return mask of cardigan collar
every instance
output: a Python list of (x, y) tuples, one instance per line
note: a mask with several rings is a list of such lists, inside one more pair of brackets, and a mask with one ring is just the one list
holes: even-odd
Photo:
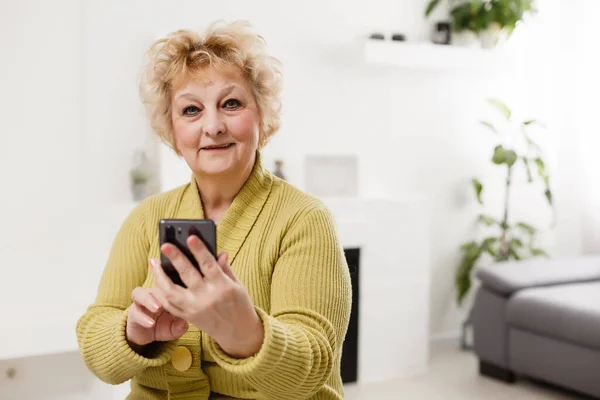
[[(263, 167), (261, 154), (257, 151), (255, 164), (250, 175), (226, 212), (223, 218), (217, 226), (217, 254), (225, 250), (229, 256), (229, 263), (232, 264), (239, 250), (249, 234), (266, 202), (271, 191), (273, 180), (273, 175)], [(196, 179), (192, 173), (191, 183), (187, 187), (182, 196), (180, 207), (177, 213), (177, 218), (184, 219), (204, 219), (204, 212)]]

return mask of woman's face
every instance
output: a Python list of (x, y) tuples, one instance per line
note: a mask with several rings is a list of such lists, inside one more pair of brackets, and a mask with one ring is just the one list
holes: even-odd
[(180, 78), (173, 83), (172, 100), (172, 122), (176, 147), (196, 176), (218, 176), (243, 174), (254, 165), (256, 151), (258, 147), (260, 130), (260, 120), (259, 111), (249, 84), (239, 69), (233, 67), (219, 70), (212, 67), (208, 67), (199, 74)]

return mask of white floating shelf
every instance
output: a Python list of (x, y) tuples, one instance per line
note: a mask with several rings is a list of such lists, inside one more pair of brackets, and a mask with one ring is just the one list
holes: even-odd
[(445, 70), (468, 69), (485, 71), (491, 69), (507, 66), (507, 58), (505, 52), (501, 49), (488, 50), (477, 47), (464, 47), (448, 45), (439, 45), (431, 43), (414, 43), (386, 40), (367, 39), (364, 44), (364, 56), (367, 64), (416, 70)]

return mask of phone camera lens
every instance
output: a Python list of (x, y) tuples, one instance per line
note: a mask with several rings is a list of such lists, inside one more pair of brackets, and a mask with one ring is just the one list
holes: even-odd
[(166, 230), (166, 237), (167, 241), (172, 240), (175, 236), (175, 230), (172, 225), (167, 225)]

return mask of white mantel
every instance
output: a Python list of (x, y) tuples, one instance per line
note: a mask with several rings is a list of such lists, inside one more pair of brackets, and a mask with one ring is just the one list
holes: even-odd
[(428, 201), (417, 197), (401, 199), (332, 198), (322, 199), (332, 212), (337, 223), (338, 234), (344, 248), (357, 247), (361, 248), (360, 273), (359, 343), (358, 378), (360, 383), (403, 378), (424, 372), (428, 368), (429, 353), (430, 253), (430, 210)]

